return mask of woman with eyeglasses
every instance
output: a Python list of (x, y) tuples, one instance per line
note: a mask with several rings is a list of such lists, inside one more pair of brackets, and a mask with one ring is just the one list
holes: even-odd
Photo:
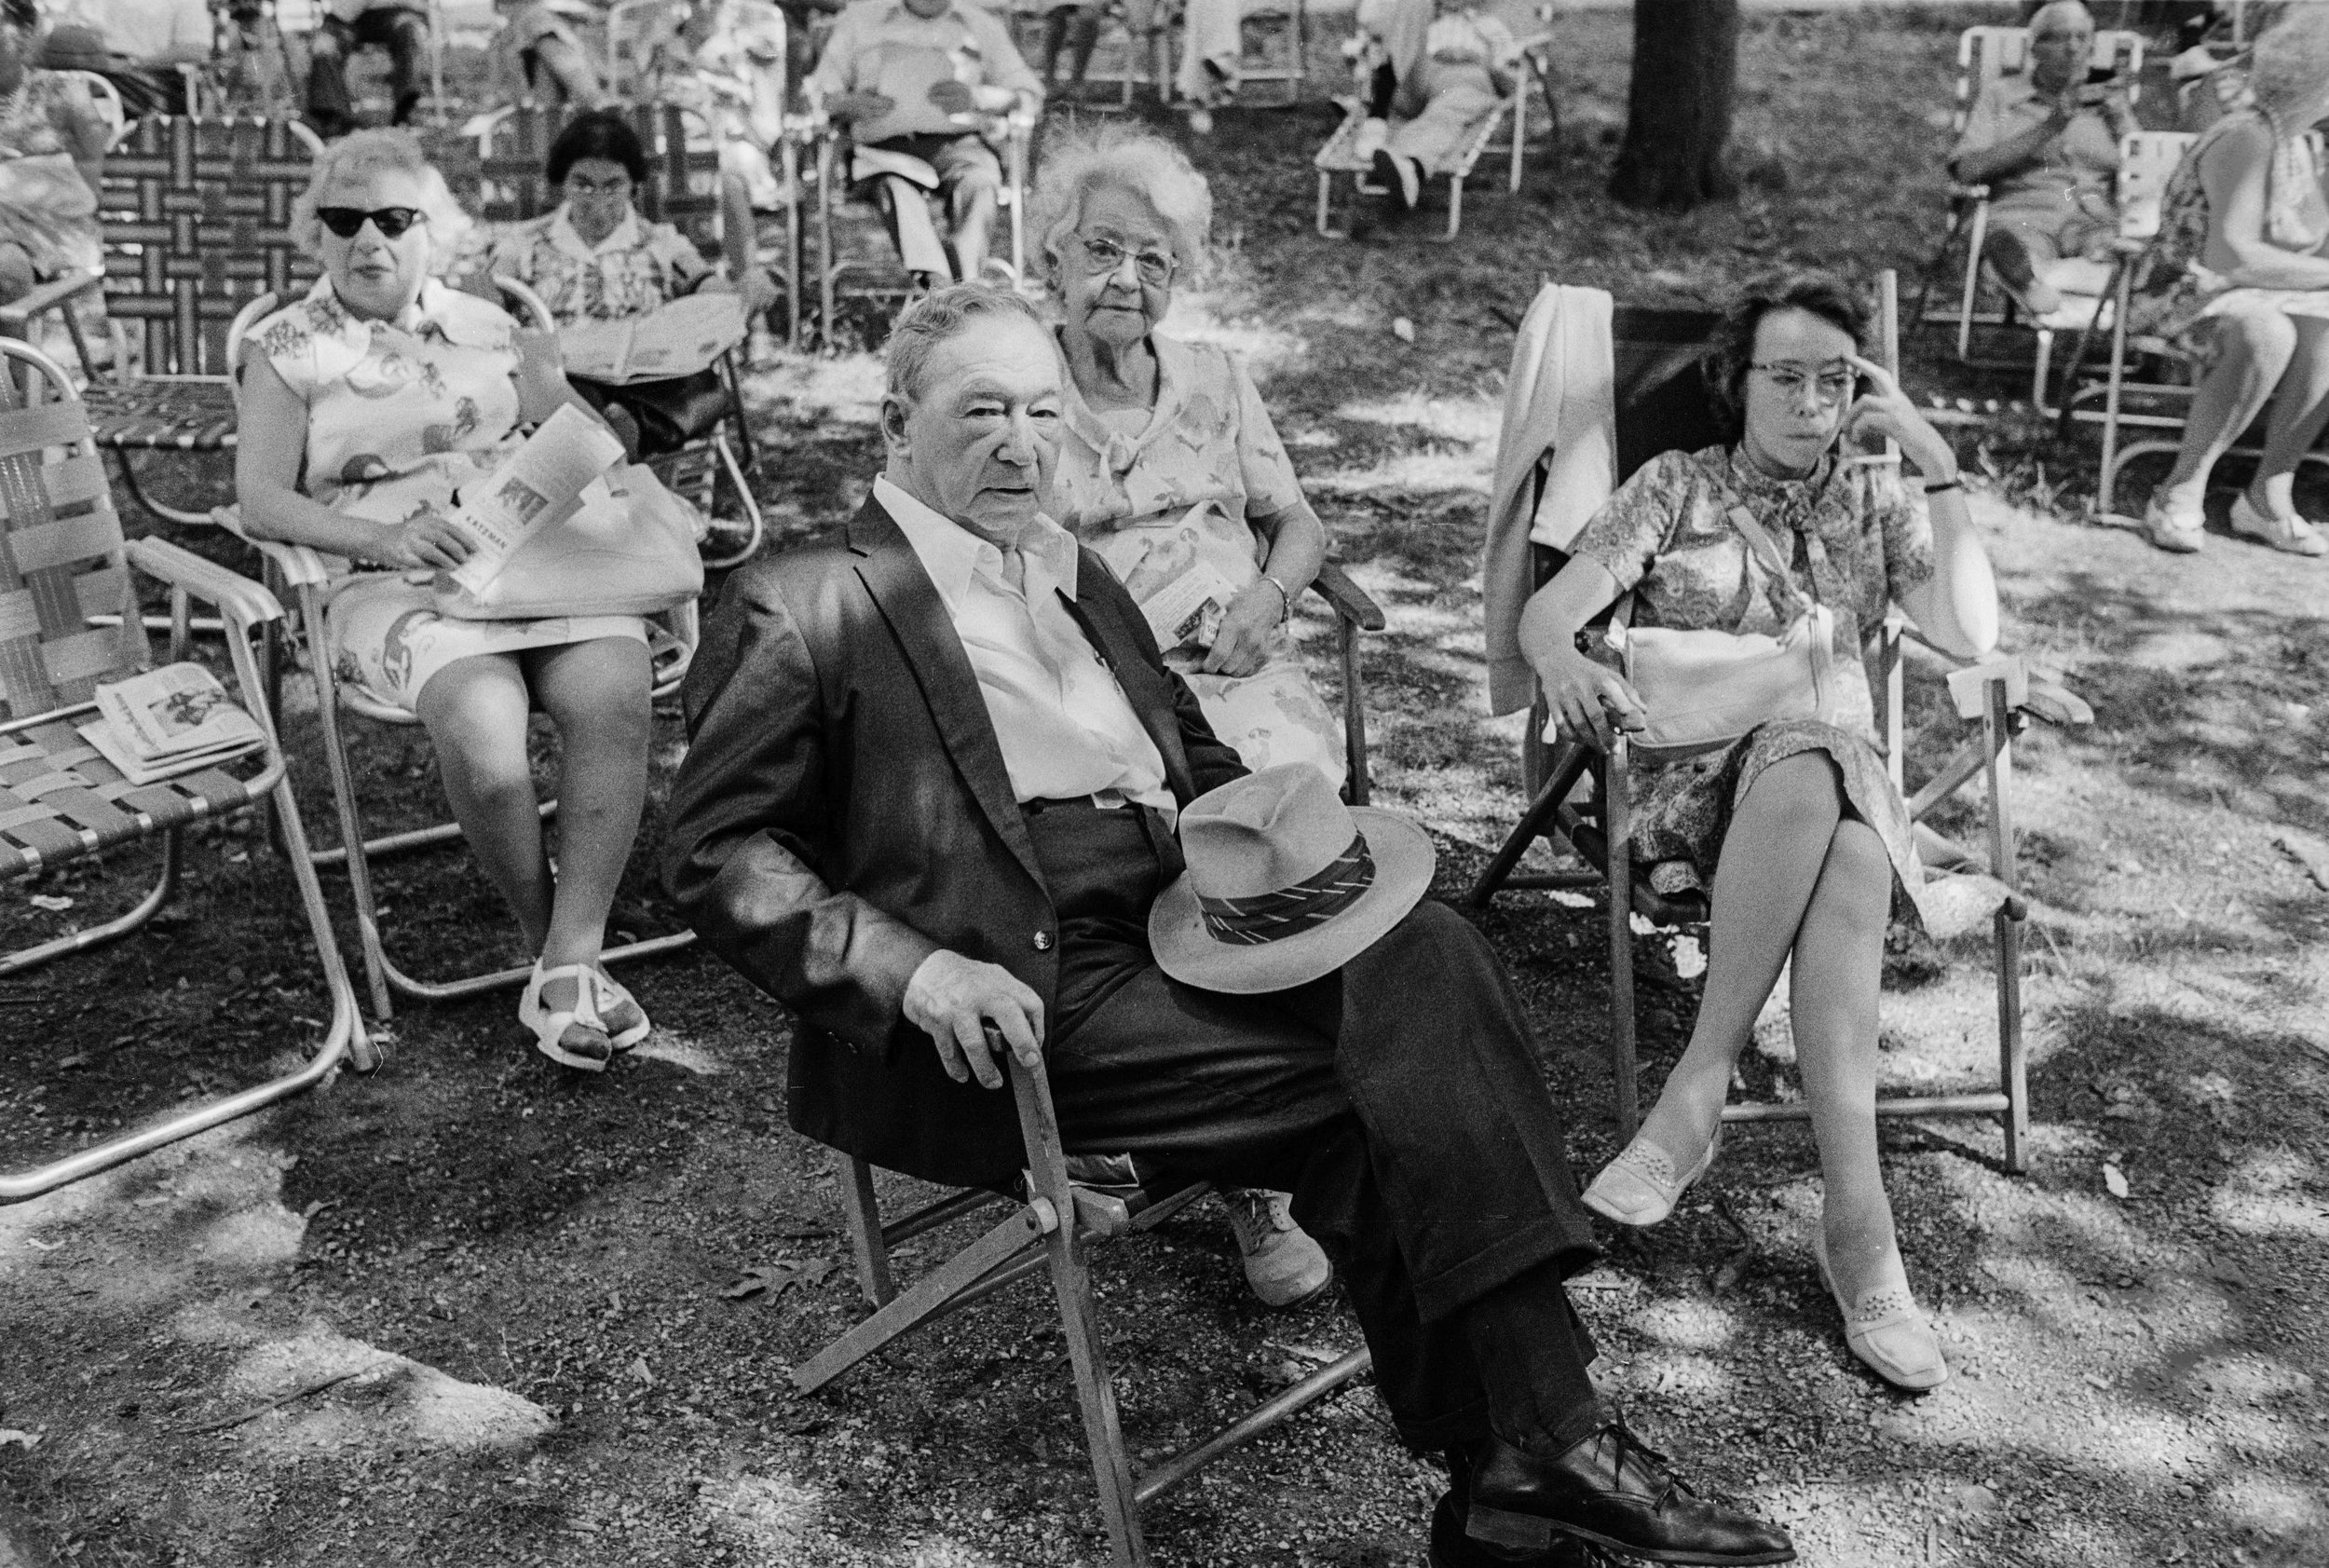
[[(409, 131), (360, 130), (322, 151), (290, 218), (294, 238), (320, 260), (324, 273), (308, 294), (257, 324), (241, 348), (237, 479), (243, 527), (254, 538), (299, 543), (374, 570), (331, 598), (325, 629), (336, 677), (415, 715), (431, 736), (452, 811), (485, 872), (512, 907), (536, 962), (517, 1009), (540, 1051), (562, 1065), (593, 1071), (649, 1033), (647, 1016), (599, 961), (606, 919), (635, 838), (646, 792), (650, 716), (650, 627), (626, 614), (497, 621), (447, 618), (437, 611), (431, 579), (469, 557), (472, 541), (452, 520), (461, 489), (490, 475), (535, 426), (566, 403), (587, 410), (565, 379), (552, 334), (524, 331), (498, 307), (444, 285), (432, 269), (455, 253), (470, 223)], [(530, 712), (549, 715), (561, 737), (556, 871), (546, 852), (526, 743)]]
[(36, 67), (42, 19), (32, 0), (0, 0), (0, 304), (9, 304), (68, 269), (103, 270), (97, 216), (97, 196), (109, 133), (85, 85), (69, 75)]
[[(1174, 282), (1203, 258), (1212, 210), (1207, 185), (1184, 155), (1163, 138), (1109, 127), (1047, 142), (1042, 179), (1031, 197), (1029, 219), (1063, 310), (1056, 334), (1069, 372), (1050, 514), (1104, 559), (1145, 611), (1167, 662), (1186, 679), (1213, 729), (1253, 769), (1306, 760), (1339, 786), (1346, 772), (1341, 728), (1303, 670), (1290, 631), (1291, 607), (1320, 568), (1327, 540), (1249, 375), (1220, 348), (1182, 343), (1154, 330), (1169, 310)], [(1286, 1193), (1234, 1190), (1223, 1193), (1250, 1287), (1267, 1306), (1290, 1307), (1324, 1290), (1333, 1276), (1324, 1251), (1292, 1220)]]
[(1187, 679), (1218, 733), (1255, 769), (1295, 760), (1313, 761), (1339, 787), (1345, 771), (1342, 729), (1302, 670), (1290, 631), (1291, 609), (1324, 561), (1326, 538), (1249, 375), (1222, 349), (1180, 342), (1155, 331), (1172, 306), (1173, 285), (1201, 260), (1212, 211), (1207, 184), (1181, 153), (1162, 138), (1108, 128), (1050, 142), (1030, 212), (1064, 313), (1056, 333), (1070, 374), (1053, 514), (1101, 554), (1149, 611), (1166, 658)]
[[(1913, 909), (1923, 887), (1907, 809), (1879, 754), (1865, 650), (1890, 605), (1900, 605), (1928, 641), (1962, 658), (1984, 655), (1997, 641), (1998, 609), (1990, 564), (1970, 523), (1952, 447), (1863, 350), (1871, 316), (1866, 301), (1840, 280), (1819, 273), (1772, 276), (1749, 285), (1723, 318), (1707, 361), (1710, 389), (1736, 443), (1655, 457), (1613, 495), (1573, 540), (1570, 560), (1527, 604), (1519, 637), (1563, 739), (1607, 749), (1615, 731), (1642, 729), (1642, 700), (1615, 669), (1578, 650), (1579, 634), (1624, 593), (1634, 595), (1633, 626), (1780, 635), (1816, 603), (1832, 615), (1836, 722), (1775, 717), (1720, 749), (1673, 761), (1632, 764), (1629, 851), (1660, 893), (1708, 893), (1712, 912), (1708, 971), (1691, 1040), (1636, 1138), (1590, 1184), (1584, 1201), (1607, 1218), (1634, 1227), (1660, 1223), (1712, 1162), (1734, 1065), (1782, 970), (1791, 961), (1791, 1021), (1798, 1068), (1824, 1175), (1823, 1211), (1811, 1243), (1843, 1314), (1850, 1350), (1895, 1385), (1925, 1390), (1948, 1377), (1936, 1335), (1914, 1306), (1877, 1159), (1878, 995), (1888, 919), (1901, 894)], [(1886, 467), (1843, 461), (1836, 445), (1847, 434), (1895, 439), (1917, 487)], [(1786, 561), (1784, 580), (1768, 566), (1753, 525)]]

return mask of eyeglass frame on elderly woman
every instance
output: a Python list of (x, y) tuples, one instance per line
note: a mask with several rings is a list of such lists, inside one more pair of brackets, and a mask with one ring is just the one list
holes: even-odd
[[(1115, 240), (1076, 233), (1073, 237), (1083, 248), (1086, 258), (1085, 270), (1088, 276), (1104, 277), (1115, 273), (1127, 258), (1133, 260), (1136, 275), (1142, 283), (1160, 288), (1169, 285), (1178, 266), (1178, 259), (1164, 252), (1154, 251), (1134, 252)], [(1151, 276), (1151, 263), (1161, 266), (1162, 276)]]
[(1762, 373), (1784, 397), (1798, 397), (1808, 384), (1820, 406), (1834, 406), (1850, 401), (1859, 378), (1848, 361), (1838, 359), (1815, 366), (1800, 361), (1752, 361), (1747, 369)]
[(317, 207), (316, 215), (322, 225), (337, 238), (352, 240), (359, 235), (367, 221), (371, 222), (385, 239), (393, 241), (401, 239), (416, 224), (427, 224), (427, 213), (420, 209), (404, 205), (368, 210), (347, 207)]
[(618, 176), (616, 181), (600, 184), (569, 173), (562, 183), (563, 187), (570, 198), (579, 197), (586, 199), (600, 197), (630, 196), (637, 187), (637, 183), (626, 173)]

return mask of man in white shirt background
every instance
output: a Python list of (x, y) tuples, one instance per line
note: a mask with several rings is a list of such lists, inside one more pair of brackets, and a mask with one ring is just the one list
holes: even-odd
[(183, 114), (188, 112), (185, 76), (180, 66), (204, 64), (213, 51), (213, 19), (204, 0), (64, 0), (50, 10), (51, 29), (43, 61), (51, 69), (88, 69), (106, 77), (120, 94), (126, 113), (132, 117), (152, 113)]

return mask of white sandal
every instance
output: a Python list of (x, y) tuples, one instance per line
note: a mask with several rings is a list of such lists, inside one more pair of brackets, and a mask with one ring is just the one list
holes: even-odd
[[(603, 1071), (614, 1049), (602, 1022), (599, 1002), (604, 979), (591, 964), (569, 964), (545, 969), (538, 959), (518, 1002), (518, 1020), (533, 1032), (538, 1051), (562, 1065), (588, 1071)], [(544, 986), (554, 980), (573, 980), (577, 988), (576, 1004), (570, 1009), (546, 1009), (540, 998)]]
[[(603, 964), (595, 966), (601, 989), (599, 1011), (612, 1048), (617, 1052), (628, 1051), (645, 1040), (652, 1029), (651, 1021), (632, 993), (608, 974)], [(612, 1026), (626, 1006), (638, 1016), (636, 1022), (618, 1029)]]

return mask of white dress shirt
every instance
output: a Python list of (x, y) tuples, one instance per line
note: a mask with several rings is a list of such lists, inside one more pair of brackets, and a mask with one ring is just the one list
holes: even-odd
[(1007, 552), (930, 508), (884, 477), (876, 480), (872, 493), (896, 521), (945, 604), (978, 683), (1017, 800), (1080, 798), (1111, 790), (1137, 803), (1176, 812), (1161, 756), (1114, 676), (1058, 598), (1077, 595), (1078, 547), (1071, 534), (1042, 516), (1026, 526), (1015, 548)]

